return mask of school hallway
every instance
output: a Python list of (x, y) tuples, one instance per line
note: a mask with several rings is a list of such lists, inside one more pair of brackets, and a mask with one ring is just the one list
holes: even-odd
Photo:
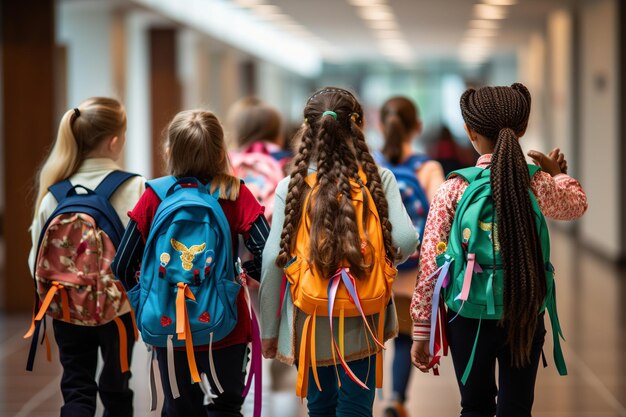
[[(37, 173), (54, 143), (64, 113), (73, 124), (88, 97), (113, 97), (123, 105), (126, 131), (118, 165), (149, 180), (169, 174), (163, 147), (168, 125), (176, 114), (187, 109), (205, 109), (219, 120), (230, 157), (251, 150), (235, 136), (234, 115), (243, 101), (258, 101), (278, 115), (274, 137), (257, 140), (274, 146), (283, 159), (275, 159), (271, 195), (297, 149), (297, 130), (312, 125), (303, 110), (313, 92), (327, 86), (348, 90), (362, 111), (360, 127), (372, 154), (383, 150), (386, 138), (383, 103), (396, 96), (415, 104), (416, 127), (407, 130), (403, 144), (414, 154), (438, 161), (446, 172), (474, 165), (478, 157), (468, 138), (459, 102), (466, 89), (522, 83), (532, 96), (528, 125), (518, 134), (523, 152), (560, 149), (567, 159), (569, 174), (578, 181), (587, 195), (588, 211), (573, 222), (550, 222), (552, 261), (556, 269), (558, 312), (566, 341), (562, 343), (569, 376), (559, 377), (552, 356), (552, 334), (547, 316), (545, 354), (549, 366), (538, 373), (533, 417), (626, 417), (626, 139), (626, 0), (0, 0), (0, 417), (51, 417), (59, 415), (61, 367), (48, 316), (52, 361), (47, 363), (45, 346), (40, 344), (33, 373), (24, 371), (31, 339), (23, 339), (31, 320), (34, 281), (28, 267)], [(439, 378), (413, 369), (408, 398), (409, 417), (458, 417), (461, 400), (450, 357), (443, 358)], [(162, 396), (158, 379), (159, 407), (150, 413), (149, 358), (144, 344), (136, 343), (132, 363), (135, 417), (159, 417)], [(282, 369), (270, 405), (262, 417), (306, 417), (306, 407), (295, 398), (296, 368)], [(373, 416), (381, 417), (391, 390), (391, 343), (387, 343), (385, 389), (377, 394)], [(323, 117), (337, 113), (330, 108), (319, 112)]]
[[(566, 341), (562, 344), (570, 376), (560, 377), (552, 363), (550, 330), (546, 336), (545, 351), (550, 367), (539, 370), (535, 405), (533, 413), (534, 417), (626, 417), (626, 336), (623, 330), (626, 319), (626, 270), (609, 264), (575, 243), (564, 233), (553, 226), (553, 262), (557, 267), (557, 279), (559, 314)], [(2, 315), (0, 354), (0, 417), (52, 417), (57, 415), (62, 399), (59, 388), (61, 369), (56, 359), (57, 352), (53, 351), (53, 363), (46, 363), (44, 347), (39, 348), (34, 371), (30, 374), (24, 370), (29, 344), (21, 337), (28, 327), (29, 315)], [(426, 375), (414, 370), (411, 381), (408, 408), (411, 417), (429, 416), (438, 417), (459, 415), (459, 396), (450, 358), (444, 358), (440, 376)], [(148, 359), (146, 348), (140, 343), (135, 346), (133, 361), (131, 385), (135, 393), (135, 417), (158, 417), (158, 412), (149, 412)], [(280, 394), (285, 397), (285, 404), (275, 403), (275, 410), (293, 410), (295, 393), (293, 389)], [(305, 406), (295, 406), (300, 414), (281, 414), (277, 412), (271, 417), (298, 417), (306, 415)], [(373, 416), (382, 416), (380, 393)], [(389, 387), (390, 375), (387, 368), (385, 386)], [(291, 379), (295, 382), (294, 370)]]

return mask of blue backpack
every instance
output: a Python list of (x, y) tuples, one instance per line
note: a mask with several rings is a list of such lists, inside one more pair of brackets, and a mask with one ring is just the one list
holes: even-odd
[[(419, 238), (422, 239), (429, 208), (429, 202), (425, 191), (416, 177), (416, 173), (424, 163), (431, 159), (426, 155), (420, 154), (415, 154), (399, 165), (394, 165), (385, 160), (383, 156), (379, 155), (381, 165), (390, 170), (394, 175), (398, 184), (402, 200), (409, 216), (418, 233)], [(415, 251), (403, 264), (398, 265), (398, 270), (409, 270), (414, 269), (418, 266), (419, 260), (419, 251)]]
[[(212, 360), (211, 345), (227, 336), (237, 324), (237, 296), (242, 286), (236, 281), (235, 263), (232, 252), (232, 239), (229, 224), (218, 201), (219, 189), (213, 193), (195, 178), (178, 179), (169, 176), (147, 182), (161, 200), (147, 238), (143, 257), (139, 284), (128, 293), (134, 308), (138, 327), (144, 341), (152, 346), (167, 347), (169, 355), (174, 347), (185, 347), (193, 382), (202, 382), (195, 362), (193, 345), (209, 345), (209, 355)], [(213, 365), (210, 359), (212, 376), (219, 389)]]
[[(32, 371), (41, 324), (45, 332), (45, 314), (49, 315), (55, 319), (83, 326), (99, 326), (115, 320), (120, 330), (120, 340), (125, 343), (126, 335), (118, 317), (120, 308), (124, 305), (126, 294), (121, 285), (113, 276), (110, 269), (110, 263), (124, 233), (124, 225), (109, 200), (121, 185), (138, 174), (115, 170), (108, 174), (93, 191), (81, 185), (74, 185), (67, 179), (51, 186), (47, 189), (59, 203), (44, 225), (38, 243), (34, 267), (35, 297), (35, 309), (31, 326), (25, 337), (33, 336), (26, 369)], [(124, 345), (120, 357), (123, 372), (127, 371), (126, 348)]]

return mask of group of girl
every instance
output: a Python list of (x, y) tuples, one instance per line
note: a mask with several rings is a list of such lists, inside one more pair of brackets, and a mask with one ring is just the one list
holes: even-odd
[[(437, 268), (436, 257), (442, 243), (451, 244), (450, 228), (467, 183), (460, 176), (444, 181), (441, 165), (427, 160), (413, 167), (430, 207), (423, 235), (419, 265), (402, 269), (394, 283), (395, 298), (386, 294), (380, 312), (339, 318), (331, 308), (324, 318), (304, 314), (296, 286), (315, 277), (326, 279), (330, 300), (335, 283), (353, 285), (364, 291), (342, 304), (348, 308), (367, 292), (361, 283), (385, 277), (390, 287), (396, 273), (394, 266), (417, 254), (418, 235), (403, 203), (404, 197), (392, 170), (413, 157), (412, 140), (422, 131), (418, 111), (411, 101), (398, 97), (384, 103), (380, 121), (386, 144), (380, 156), (392, 169), (377, 166), (363, 135), (365, 121), (362, 107), (353, 94), (341, 88), (323, 88), (308, 98), (303, 113), (303, 123), (294, 140), (298, 144), (286, 178), (275, 187), (271, 229), (261, 206), (247, 186), (232, 174), (223, 129), (214, 114), (203, 110), (183, 111), (175, 116), (166, 131), (164, 154), (169, 174), (179, 180), (190, 178), (219, 192), (217, 199), (228, 222), (233, 252), (237, 254), (240, 238), (251, 255), (243, 265), (246, 277), (236, 300), (237, 322), (230, 334), (210, 347), (194, 346), (195, 366), (206, 375), (217, 375), (220, 383), (209, 377), (210, 392), (190, 379), (190, 359), (184, 349), (155, 348), (164, 394), (163, 416), (240, 416), (244, 399), (245, 371), (253, 329), (245, 287), (247, 281), (260, 280), (259, 304), (263, 355), (297, 367), (304, 379), (299, 384), (311, 416), (372, 416), (375, 382), (383, 381), (378, 361), (383, 342), (394, 337), (393, 400), (385, 411), (387, 416), (405, 416), (410, 363), (427, 373), (433, 364), (428, 345), (435, 280), (431, 276)], [(481, 156), (477, 166), (492, 170), (493, 196), (500, 234), (494, 239), (502, 249), (506, 293), (513, 291), (533, 307), (544, 294), (532, 266), (541, 261), (536, 234), (530, 233), (529, 187), (546, 217), (575, 220), (586, 210), (586, 197), (579, 184), (566, 174), (567, 164), (558, 150), (546, 155), (534, 151), (530, 156), (543, 169), (531, 178), (518, 141), (526, 130), (530, 109), (530, 94), (517, 83), (511, 87), (486, 87), (468, 90), (461, 99), (461, 109), (470, 141)], [(508, 296), (501, 327), (494, 319), (480, 335), (479, 352), (468, 380), (460, 384), (462, 416), (530, 416), (536, 372), (544, 334), (543, 316)], [(116, 166), (125, 142), (126, 117), (123, 106), (114, 99), (92, 98), (66, 113), (61, 121), (58, 137), (40, 173), (32, 228), (33, 248), (29, 262), (34, 273), (40, 233), (58, 203), (47, 187), (64, 180), (93, 190)], [(120, 372), (120, 357), (133, 355), (133, 314), (126, 299), (116, 311), (126, 329), (126, 352), (120, 351), (119, 321), (96, 326), (82, 326), (55, 319), (53, 324), (63, 370), (61, 385), (64, 401), (61, 416), (94, 416), (98, 392), (108, 416), (129, 416), (133, 414), (130, 372)], [(126, 228), (110, 269), (129, 292), (140, 283), (145, 244), (162, 200), (140, 177), (132, 177), (118, 188), (109, 200)], [(477, 320), (460, 317), (446, 325), (453, 359), (459, 382), (471, 351)], [(99, 381), (95, 382), (98, 347), (105, 363)], [(497, 359), (500, 369), (500, 386), (496, 392), (494, 368)], [(299, 282), (293, 271), (296, 265), (305, 280)], [(533, 329), (517, 329), (519, 318)], [(275, 142), (276, 137), (260, 137), (255, 140)], [(306, 259), (295, 259), (303, 252)]]

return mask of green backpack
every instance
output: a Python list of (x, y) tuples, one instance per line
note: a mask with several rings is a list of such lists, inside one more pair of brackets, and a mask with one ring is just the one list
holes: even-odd
[[(433, 298), (433, 322), (431, 326), (431, 354), (438, 353), (440, 345), (447, 351), (442, 315), (445, 311), (438, 301), (442, 298), (448, 308), (448, 315), (453, 315), (451, 321), (458, 316), (480, 320), (471, 355), (462, 378), (463, 385), (467, 381), (473, 362), (482, 320), (501, 320), (503, 310), (503, 272), (498, 240), (498, 231), (490, 182), (490, 170), (476, 167), (451, 172), (448, 177), (459, 176), (469, 183), (457, 207), (448, 243), (439, 242), (437, 261), (438, 268), (433, 277), (438, 275)], [(563, 337), (557, 314), (554, 275), (554, 269), (550, 261), (550, 240), (545, 218), (541, 212), (534, 194), (529, 190), (540, 238), (547, 281), (547, 293), (541, 311), (547, 310), (551, 321), (554, 345), (553, 356), (560, 375), (566, 375), (567, 371), (562, 352), (559, 337)], [(529, 164), (529, 173), (531, 178), (541, 168)]]

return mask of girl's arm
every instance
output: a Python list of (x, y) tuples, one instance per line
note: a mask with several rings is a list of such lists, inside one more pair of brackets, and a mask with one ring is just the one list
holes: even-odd
[(47, 220), (51, 216), (58, 204), (52, 193), (47, 193), (44, 197), (40, 205), (38, 214), (34, 219), (31, 225), (30, 231), (32, 244), (28, 259), (28, 263), (32, 277), (33, 275), (36, 268), (35, 261), (37, 254), (39, 241), (42, 230)]
[(289, 177), (279, 183), (275, 196), (273, 216), (271, 229), (263, 252), (261, 282), (259, 296), (261, 319), (261, 331), (263, 339), (273, 339), (278, 337), (280, 318), (278, 315), (280, 291), (283, 273), (282, 269), (277, 266), (275, 262), (280, 250), (280, 242), (284, 219), (285, 199), (287, 192)]
[(242, 265), (245, 270), (247, 275), (255, 280), (259, 281), (261, 276), (262, 262), (262, 256), (270, 230), (269, 225), (264, 215), (260, 214), (251, 226), (249, 230), (244, 237), (244, 244), (253, 256), (252, 260), (247, 261)]
[(138, 228), (135, 220), (131, 219), (128, 224), (115, 257), (111, 265), (112, 272), (122, 283), (126, 290), (132, 289), (138, 282), (137, 277), (137, 273), (140, 269), (145, 243), (141, 233)]
[(542, 212), (545, 216), (557, 220), (574, 220), (579, 218), (586, 212), (588, 205), (586, 194), (577, 180), (565, 174), (558, 174), (553, 176), (543, 171), (539, 171), (532, 177), (530, 185)]
[(411, 304), (411, 314), (414, 324), (413, 339), (429, 339), (429, 325), (431, 317), (431, 306), (434, 287), (436, 279), (428, 279), (437, 269), (436, 259), (437, 253), (437, 246), (439, 242), (448, 242), (450, 231), (459, 199), (468, 183), (459, 178), (453, 178), (443, 183), (436, 193), (431, 204), (425, 228), (420, 257), (418, 275), (416, 281), (416, 285)]
[(403, 204), (398, 185), (391, 171), (381, 168), (380, 173), (382, 185), (388, 204), (389, 221), (392, 223), (392, 239), (393, 245), (399, 249), (401, 259), (396, 262), (401, 263), (414, 253), (419, 242), (417, 233)]
[(418, 172), (417, 175), (418, 180), (423, 187), (429, 202), (433, 200), (435, 194), (445, 180), (444, 170), (439, 162), (432, 160), (424, 163)]

